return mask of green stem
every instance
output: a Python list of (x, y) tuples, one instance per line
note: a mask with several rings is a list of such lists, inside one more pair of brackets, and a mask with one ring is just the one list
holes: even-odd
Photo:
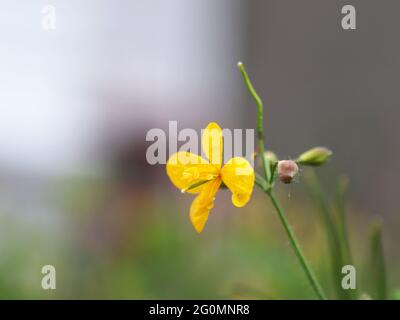
[(351, 294), (351, 290), (344, 290), (341, 285), (342, 276), (341, 272), (343, 265), (349, 264), (344, 257), (345, 248), (341, 237), (340, 236), (340, 227), (338, 224), (338, 219), (334, 219), (330, 206), (317, 176), (312, 169), (303, 174), (303, 178), (305, 182), (305, 185), (314, 201), (317, 203), (323, 224), (326, 230), (327, 241), (332, 267), (331, 265), (332, 278), (337, 297), (340, 299), (349, 299)]
[(299, 260), (303, 269), (307, 276), (313, 288), (319, 299), (323, 300), (327, 299), (325, 294), (322, 289), (317, 279), (303, 254), (299, 244), (289, 223), (286, 217), (284, 212), (276, 198), (274, 193), (271, 190), (268, 194), (276, 210), (288, 236), (295, 253)]
[(263, 103), (261, 99), (258, 95), (254, 88), (242, 63), (238, 62), (238, 67), (243, 77), (246, 86), (249, 92), (255, 101), (257, 108), (257, 128), (258, 146), (262, 161), (265, 177), (266, 181), (269, 182), (271, 177), (271, 173), (269, 160), (265, 156), (264, 136), (263, 131)]
[(371, 228), (370, 239), (370, 253), (371, 257), (370, 258), (373, 277), (376, 281), (376, 298), (384, 301), (387, 297), (387, 284), (385, 262), (382, 241), (382, 223), (379, 221), (375, 221)]
[(341, 235), (343, 239), (344, 252), (344, 256), (346, 260), (346, 264), (352, 264), (352, 257), (348, 232), (346, 217), (345, 213), (346, 211), (345, 204), (345, 200), (346, 194), (348, 187), (348, 180), (346, 176), (341, 176), (338, 183), (337, 187), (336, 202), (336, 209), (338, 213), (339, 224), (341, 231)]
[(262, 161), (264, 174), (265, 179), (257, 174), (256, 175), (256, 183), (264, 192), (268, 194), (277, 212), (291, 243), (296, 255), (300, 261), (301, 265), (318, 297), (319, 298), (325, 300), (326, 296), (323, 291), (307, 261), (302, 252), (298, 242), (291, 227), (290, 226), (285, 215), (276, 198), (272, 190), (273, 182), (273, 173), (271, 173), (270, 162), (266, 157), (265, 153), (263, 129), (263, 104), (261, 99), (258, 95), (254, 88), (242, 63), (239, 61), (238, 66), (242, 75), (247, 88), (256, 103), (257, 109), (257, 133), (259, 149)]
[(255, 182), (263, 191), (268, 192), (269, 186), (266, 180), (256, 172), (255, 175)]

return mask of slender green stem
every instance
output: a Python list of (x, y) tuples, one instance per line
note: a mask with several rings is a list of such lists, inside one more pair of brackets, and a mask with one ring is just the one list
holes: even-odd
[(376, 288), (375, 287), (376, 295), (377, 299), (385, 300), (387, 297), (387, 284), (385, 262), (382, 241), (382, 223), (379, 221), (375, 221), (371, 228), (370, 237), (370, 257), (372, 273), (374, 276)]
[[(346, 195), (348, 187), (349, 182), (347, 177), (341, 176), (337, 184), (335, 205), (332, 209), (332, 214), (337, 226), (338, 235), (340, 244), (340, 250), (342, 253), (342, 262), (341, 268), (345, 265), (353, 265), (353, 261), (352, 256), (349, 235), (347, 226), (346, 211)], [(345, 299), (357, 299), (358, 293), (356, 289), (352, 290), (344, 290), (341, 287), (341, 293)]]
[(263, 103), (261, 99), (258, 95), (254, 88), (242, 63), (238, 62), (238, 67), (243, 77), (246, 86), (249, 92), (255, 101), (257, 108), (257, 128), (258, 146), (262, 162), (266, 181), (268, 182), (270, 181), (271, 173), (269, 160), (265, 156), (264, 136), (263, 131)]
[(312, 169), (303, 173), (303, 180), (305, 181), (305, 185), (314, 201), (318, 205), (321, 218), (326, 231), (327, 242), (331, 261), (331, 266), (332, 278), (337, 297), (340, 299), (349, 299), (352, 293), (352, 290), (344, 290), (341, 285), (342, 276), (341, 271), (343, 266), (351, 263), (346, 261), (345, 256), (345, 249), (342, 238), (340, 236), (341, 229), (338, 219), (334, 219), (333, 213), (330, 207), (328, 200), (325, 195), (317, 176)]
[(271, 176), (269, 182), (269, 183), (271, 186), (272, 187), (274, 183), (275, 176), (277, 167), (278, 166), (278, 162), (274, 163), (271, 167)]
[(326, 296), (321, 287), (317, 279), (303, 254), (299, 244), (289, 223), (284, 212), (276, 198), (274, 193), (271, 191), (269, 194), (271, 200), (276, 210), (288, 236), (295, 253), (299, 260), (303, 269), (307, 276), (313, 288), (319, 299), (326, 300)]
[(346, 211), (345, 204), (345, 200), (346, 194), (348, 187), (348, 178), (344, 176), (341, 176), (337, 186), (336, 201), (336, 209), (338, 213), (339, 223), (344, 249), (344, 256), (346, 264), (352, 264), (352, 257), (348, 232), (346, 217), (345, 213)]
[(267, 192), (269, 188), (269, 186), (266, 180), (256, 172), (255, 175), (255, 182), (263, 191)]
[(318, 297), (318, 298), (326, 300), (326, 296), (323, 291), (307, 261), (302, 252), (298, 242), (291, 227), (290, 226), (284, 213), (272, 191), (275, 167), (271, 173), (270, 161), (266, 157), (265, 152), (263, 130), (263, 104), (261, 99), (256, 92), (242, 63), (239, 61), (238, 66), (240, 70), (247, 88), (256, 103), (257, 109), (257, 127), (259, 151), (260, 152), (263, 166), (264, 175), (265, 179), (257, 174), (256, 175), (256, 183), (264, 192), (268, 194), (277, 212), (291, 243), (296, 255), (300, 261), (301, 265)]

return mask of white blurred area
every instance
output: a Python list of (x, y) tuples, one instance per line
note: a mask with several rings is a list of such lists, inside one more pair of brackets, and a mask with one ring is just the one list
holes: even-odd
[[(13, 173), (48, 175), (102, 174), (106, 149), (129, 139), (144, 140), (146, 129), (153, 127), (167, 127), (167, 120), (180, 120), (186, 126), (222, 116), (229, 120), (229, 109), (241, 95), (231, 75), (238, 73), (234, 66), (243, 53), (243, 4), (237, 1), (186, 0), (152, 1), (71, 0), (25, 1), (1, 0), (0, 5), (0, 169), (1, 175)], [(56, 30), (42, 30), (42, 7), (52, 4), (56, 9)]]

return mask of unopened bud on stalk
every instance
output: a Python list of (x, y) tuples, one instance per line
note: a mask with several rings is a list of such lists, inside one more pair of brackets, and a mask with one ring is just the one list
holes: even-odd
[(272, 166), (276, 164), (279, 160), (277, 156), (274, 152), (270, 151), (265, 151), (264, 156), (265, 154), (266, 159), (268, 159), (271, 165)]
[(296, 161), (299, 164), (304, 165), (315, 166), (319, 166), (325, 163), (330, 157), (332, 155), (332, 151), (326, 148), (322, 147), (316, 147), (307, 151), (300, 155)]
[[(270, 166), (272, 167), (276, 164), (277, 164), (279, 160), (277, 156), (274, 152), (270, 151), (265, 151), (264, 156), (265, 154), (266, 159), (269, 160)], [(260, 156), (259, 160), (259, 164), (262, 165), (262, 160)]]
[(291, 182), (298, 172), (298, 167), (295, 161), (291, 160), (282, 160), (278, 162), (278, 174), (279, 178), (282, 182), (287, 184), (291, 183)]

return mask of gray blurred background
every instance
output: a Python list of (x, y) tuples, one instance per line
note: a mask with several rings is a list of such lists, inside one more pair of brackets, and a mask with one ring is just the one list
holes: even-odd
[[(397, 15), (400, 5), (398, 1), (286, 1), (253, 1), (247, 16), (248, 22), (247, 55), (254, 80), (269, 108), (267, 133), (273, 147), (285, 155), (294, 156), (306, 148), (315, 145), (327, 145), (335, 152), (334, 165), (340, 171), (349, 174), (352, 186), (352, 194), (360, 206), (376, 214), (398, 213), (397, 192), (397, 183), (400, 178), (400, 171), (396, 165), (400, 160), (400, 129), (398, 125), (400, 91), (396, 88), (400, 75), (400, 47), (395, 34), (400, 27)], [(344, 4), (353, 4), (357, 13), (357, 30), (345, 30), (341, 28), (340, 10)]]

